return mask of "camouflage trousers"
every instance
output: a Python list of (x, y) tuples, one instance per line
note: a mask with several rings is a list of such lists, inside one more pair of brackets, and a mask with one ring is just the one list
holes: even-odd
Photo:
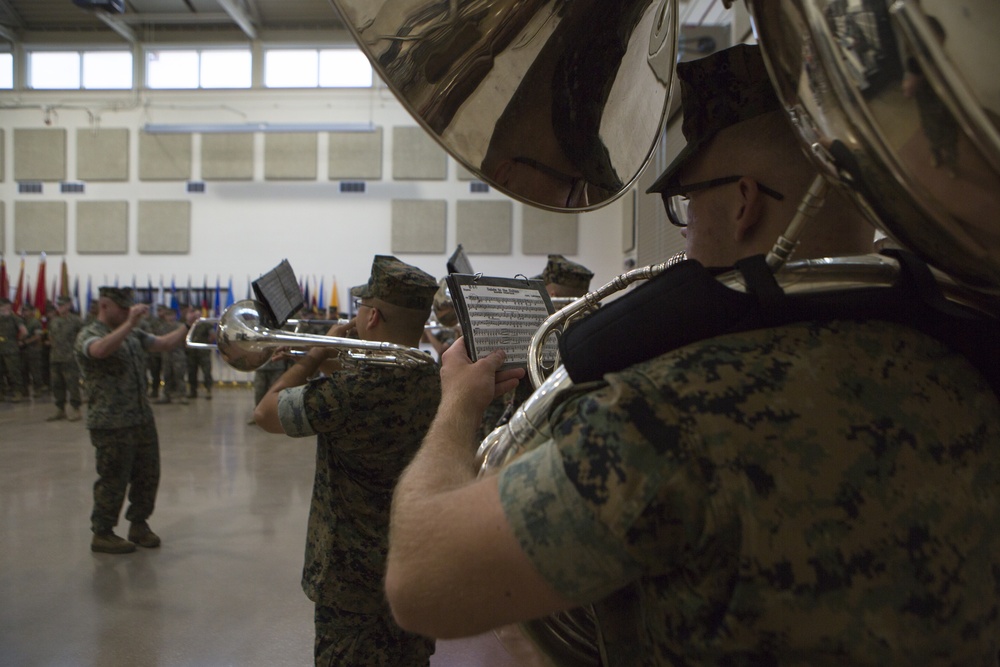
[(17, 395), (22, 396), (26, 396), (26, 389), (22, 369), (21, 355), (19, 351), (15, 351), (10, 353), (0, 353), (0, 397), (6, 391), (11, 396)]
[(389, 615), (362, 614), (346, 611), (335, 607), (317, 604), (315, 608), (315, 634), (314, 654), (316, 667), (424, 667), (428, 665), (435, 646), (434, 640), (407, 632), (398, 627)]
[(90, 436), (96, 452), (96, 469), (98, 478), (94, 485), (94, 504), (91, 517), (92, 531), (98, 533), (110, 531), (117, 523), (127, 490), (129, 503), (125, 517), (129, 522), (144, 521), (153, 513), (160, 474), (160, 463), (157, 432), (154, 421), (136, 426), (116, 429), (90, 429)]
[(198, 376), (199, 369), (201, 372), (205, 389), (210, 392), (213, 381), (211, 351), (202, 349), (195, 350), (187, 350), (186, 354), (187, 362), (187, 373), (189, 393), (194, 396), (197, 392)]
[(175, 350), (162, 354), (163, 361), (162, 364), (165, 396), (173, 398), (184, 397), (186, 392), (185, 383), (185, 378), (187, 367), (187, 361), (183, 350)]
[(55, 405), (61, 411), (65, 405), (68, 392), (70, 405), (75, 408), (79, 408), (82, 403), (80, 390), (79, 373), (78, 367), (75, 361), (51, 362), (50, 367), (51, 386)]

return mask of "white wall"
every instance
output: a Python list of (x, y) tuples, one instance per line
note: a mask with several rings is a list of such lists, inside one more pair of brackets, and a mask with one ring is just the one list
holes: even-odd
[[(446, 274), (446, 260), (456, 246), (455, 203), (458, 199), (507, 198), (499, 193), (469, 194), (469, 183), (456, 178), (458, 163), (450, 158), (447, 182), (392, 182), (392, 126), (417, 124), (384, 87), (368, 91), (239, 91), (120, 94), (16, 92), (0, 95), (0, 127), (5, 133), (4, 180), (0, 184), (0, 200), (4, 209), (3, 255), (13, 283), (20, 260), (14, 232), (14, 201), (68, 201), (67, 250), (65, 257), (71, 277), (80, 276), (81, 290), (90, 276), (94, 286), (117, 279), (122, 284), (163, 283), (200, 286), (206, 278), (212, 287), (219, 276), (224, 287), (232, 275), (236, 299), (244, 296), (247, 282), (287, 258), (298, 275), (324, 277), (327, 296), (335, 275), (342, 307), (346, 304), (348, 287), (366, 281), (373, 254), (390, 253), (391, 200), (402, 198), (446, 199), (449, 203), (446, 253), (399, 256), (438, 277)], [(366, 194), (340, 194), (339, 183), (327, 179), (325, 132), (320, 134), (318, 178), (315, 182), (264, 182), (261, 160), (264, 135), (255, 134), (257, 163), (253, 182), (208, 182), (205, 194), (187, 194), (185, 182), (153, 183), (138, 180), (138, 134), (145, 123), (243, 123), (256, 121), (275, 123), (332, 122), (372, 123), (384, 127), (383, 180), (368, 183)], [(86, 184), (85, 194), (60, 194), (58, 183), (45, 183), (43, 195), (20, 195), (13, 179), (13, 130), (23, 128), (67, 128), (67, 181), (76, 182), (75, 130), (94, 126), (130, 129), (130, 182)], [(183, 255), (138, 254), (136, 202), (149, 199), (190, 200), (192, 204), (191, 252)], [(77, 254), (75, 201), (84, 200), (127, 200), (129, 204), (129, 251), (125, 254)], [(571, 258), (595, 271), (594, 287), (607, 282), (622, 271), (621, 230), (622, 206), (617, 202), (599, 211), (580, 215), (579, 253)], [(512, 255), (469, 255), (474, 268), (488, 275), (540, 274), (546, 257), (521, 253), (521, 204), (514, 203)], [(25, 265), (33, 286), (37, 275), (38, 255), (28, 255)], [(50, 283), (64, 257), (49, 254), (47, 269)], [(194, 180), (200, 180), (199, 155), (200, 135), (194, 135)]]

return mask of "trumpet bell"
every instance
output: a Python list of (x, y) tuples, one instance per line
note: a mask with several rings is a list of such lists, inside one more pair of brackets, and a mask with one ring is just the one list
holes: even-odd
[(423, 127), (468, 169), (496, 188), (524, 202), (552, 210), (589, 210), (611, 202), (633, 184), (651, 157), (665, 117), (677, 48), (676, 2), (665, 0), (464, 0), (333, 0), (357, 41), (390, 89)]

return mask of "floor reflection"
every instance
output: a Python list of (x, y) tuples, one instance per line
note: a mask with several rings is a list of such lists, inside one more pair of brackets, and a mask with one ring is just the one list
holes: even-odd
[[(312, 605), (301, 591), (299, 582), (314, 464), (314, 441), (273, 436), (245, 423), (251, 409), (252, 390), (242, 387), (215, 390), (212, 402), (199, 397), (188, 405), (155, 405), (161, 446), (162, 474), (157, 506), (149, 524), (164, 539), (162, 548), (123, 555), (92, 554), (89, 550), (89, 518), (94, 464), (89, 437), (81, 422), (45, 422), (53, 408), (47, 400), (16, 404), (0, 403), (0, 529), (0, 665), (259, 666), (312, 664)], [(528, 663), (490, 634), (465, 640), (439, 642), (432, 667), (509, 667)], [(118, 534), (128, 532), (123, 519)]]

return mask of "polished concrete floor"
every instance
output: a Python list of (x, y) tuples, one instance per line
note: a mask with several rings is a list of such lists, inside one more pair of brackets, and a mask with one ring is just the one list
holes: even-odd
[[(299, 581), (314, 463), (314, 440), (271, 435), (246, 423), (252, 408), (252, 390), (245, 386), (216, 388), (214, 400), (155, 406), (163, 467), (158, 503), (149, 525), (163, 538), (162, 548), (121, 555), (94, 554), (90, 550), (89, 516), (95, 475), (93, 451), (83, 422), (45, 422), (54, 410), (48, 399), (0, 406), (0, 666), (236, 666), (304, 666), (312, 664), (312, 605), (300, 590)], [(539, 663), (519, 642), (490, 633), (470, 639), (439, 642), (432, 667), (506, 667)], [(116, 531), (123, 536), (129, 527), (123, 518)]]

